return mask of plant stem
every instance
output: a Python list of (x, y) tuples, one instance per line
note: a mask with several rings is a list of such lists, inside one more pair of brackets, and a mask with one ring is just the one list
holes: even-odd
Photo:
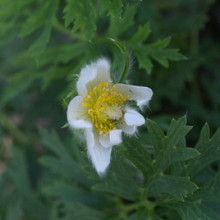
[(120, 214), (119, 217), (121, 219), (126, 219), (128, 216), (130, 212), (138, 210), (140, 208), (146, 208), (146, 209), (148, 212), (148, 219), (150, 220), (154, 220), (154, 209), (156, 205), (156, 204), (148, 200), (142, 200), (135, 203), (129, 205), (125, 205), (120, 199), (121, 198), (116, 198), (117, 206), (118, 204)]

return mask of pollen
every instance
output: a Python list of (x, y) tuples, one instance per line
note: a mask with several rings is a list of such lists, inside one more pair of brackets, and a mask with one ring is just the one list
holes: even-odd
[(121, 122), (122, 117), (124, 113), (124, 109), (126, 102), (126, 101), (131, 100), (128, 96), (126, 96), (121, 92), (116, 91), (116, 85), (113, 85), (113, 86), (106, 82), (103, 82), (100, 84), (87, 94), (84, 98), (84, 102), (82, 104), (83, 107), (88, 108), (88, 114), (100, 134), (108, 134), (111, 130), (116, 129), (116, 125)]

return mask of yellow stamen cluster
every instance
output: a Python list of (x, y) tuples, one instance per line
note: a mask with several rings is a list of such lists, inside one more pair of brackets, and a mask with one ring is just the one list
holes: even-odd
[(91, 91), (84, 96), (84, 101), (81, 106), (88, 108), (88, 114), (90, 115), (91, 119), (96, 127), (100, 134), (108, 134), (111, 130), (116, 129), (116, 125), (120, 120), (123, 115), (123, 111), (125, 104), (126, 101), (131, 99), (121, 93), (116, 91), (116, 87), (115, 85), (111, 86), (107, 82), (103, 82), (100, 84)]

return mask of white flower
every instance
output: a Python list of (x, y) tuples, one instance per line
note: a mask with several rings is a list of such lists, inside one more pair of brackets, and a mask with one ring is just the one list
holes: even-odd
[(88, 155), (98, 174), (100, 175), (104, 174), (110, 162), (112, 147), (121, 143), (122, 141), (122, 131), (129, 135), (135, 134), (137, 127), (143, 125), (145, 121), (144, 117), (134, 109), (128, 106), (128, 101), (131, 100), (136, 101), (138, 107), (141, 107), (147, 104), (151, 98), (153, 93), (151, 89), (147, 87), (135, 86), (123, 84), (117, 84), (113, 85), (110, 75), (110, 63), (104, 57), (95, 62), (85, 66), (81, 71), (77, 84), (78, 96), (74, 97), (68, 105), (67, 116), (68, 122), (71, 128), (76, 129), (83, 129), (85, 133), (88, 150)]

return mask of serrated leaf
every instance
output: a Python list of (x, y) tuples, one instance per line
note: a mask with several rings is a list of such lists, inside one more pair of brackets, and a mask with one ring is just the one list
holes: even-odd
[(170, 44), (171, 38), (172, 37), (168, 37), (161, 40), (162, 39), (160, 39), (155, 42), (149, 45), (153, 48), (161, 48), (161, 49), (166, 47)]
[(165, 175), (159, 175), (159, 176), (154, 184), (152, 185), (151, 192), (153, 191), (155, 193), (166, 193), (172, 196), (178, 200), (179, 200), (183, 201), (186, 196), (196, 191), (198, 188), (195, 184), (190, 181), (189, 177), (184, 177)]
[(197, 144), (196, 145), (196, 149), (202, 154), (196, 160), (190, 161), (188, 168), (188, 173), (194, 176), (211, 163), (215, 161), (220, 160), (219, 157), (220, 159), (220, 127), (213, 136), (212, 138), (209, 138), (210, 133), (209, 128), (207, 124), (205, 124), (201, 132), (200, 138)]
[(160, 152), (164, 147), (165, 136), (164, 133), (157, 123), (149, 119), (147, 119), (147, 126), (148, 132), (152, 142), (155, 149), (156, 153)]
[(8, 86), (3, 93), (1, 101), (3, 104), (13, 99), (14, 98), (19, 94), (20, 94), (28, 88), (30, 87), (30, 86), (37, 77), (36, 73), (31, 73), (27, 70), (19, 72), (17, 74), (13, 75), (12, 76), (9, 80), (9, 84)]
[(57, 199), (59, 204), (64, 204), (74, 202), (79, 202), (86, 205), (95, 207), (96, 206), (100, 206), (100, 203), (105, 203), (105, 200), (103, 194), (92, 191), (89, 192), (81, 187), (78, 187), (76, 184), (72, 183), (71, 184), (55, 182), (54, 184), (51, 184), (45, 187), (43, 187), (42, 191), (47, 195), (58, 198)]
[(148, 119), (147, 122), (147, 126), (149, 135), (152, 141), (153, 145), (155, 149), (155, 153), (154, 166), (157, 171), (158, 172), (162, 172), (166, 170), (172, 163), (179, 161), (183, 161), (191, 159), (201, 154), (196, 149), (190, 148), (180, 145), (180, 147), (177, 145), (185, 136), (189, 131), (191, 127), (186, 125), (186, 118), (185, 116), (177, 120), (172, 120), (172, 121), (167, 133), (167, 136), (164, 136), (164, 134), (161, 128), (153, 121)]
[(108, 11), (108, 15), (114, 17), (120, 17), (121, 15), (123, 5), (121, 0), (111, 0), (113, 1), (106, 0), (102, 0), (101, 3), (101, 7), (100, 12), (101, 14), (107, 10)]
[(79, 1), (71, 0), (67, 0), (67, 3), (65, 8), (64, 9), (64, 14), (65, 26), (67, 27), (72, 23), (74, 24), (72, 30), (74, 32), (80, 30), (86, 39), (91, 39), (93, 36), (96, 29), (96, 15), (94, 6), (92, 2), (92, 1), (83, 0)]
[(125, 151), (124, 153), (129, 160), (139, 169), (140, 169), (145, 177), (147, 177), (152, 174), (152, 170), (153, 170), (151, 163), (152, 163), (152, 160), (149, 153), (147, 151), (141, 144), (136, 141), (129, 139), (125, 141), (124, 140)]
[(186, 125), (187, 119), (186, 121), (186, 116), (184, 116), (177, 120), (173, 119), (172, 118), (171, 124), (167, 132), (167, 136), (168, 142), (169, 145), (174, 146), (183, 138), (185, 138), (186, 134), (192, 129), (192, 126), (190, 126)]
[(86, 53), (90, 48), (89, 49), (90, 45), (88, 42), (80, 42), (72, 43), (57, 45), (54, 47), (47, 48), (43, 54), (42, 55), (40, 64), (43, 65), (51, 62), (52, 63), (56, 63), (61, 62), (66, 63), (71, 60), (77, 57)]
[(151, 32), (150, 25), (150, 23), (147, 23), (142, 26), (139, 26), (137, 31), (134, 36), (127, 41), (129, 45), (130, 44), (140, 44), (144, 42), (148, 37)]
[(220, 215), (219, 215), (212, 210), (206, 207), (206, 206), (190, 203), (189, 204), (185, 203), (186, 204), (181, 204), (181, 205), (178, 209), (178, 211), (183, 220), (196, 220), (194, 219), (208, 220), (219, 219), (220, 217)]
[(183, 220), (191, 220), (198, 219), (205, 220), (220, 219), (220, 211), (219, 207), (220, 201), (220, 191), (219, 187), (220, 181), (220, 172), (218, 172), (214, 178), (208, 183), (207, 183), (205, 187), (202, 187), (196, 192), (191, 196), (188, 197), (184, 203), (180, 203), (173, 205), (173, 209), (175, 207), (179, 213)]
[(200, 155), (200, 154), (196, 149), (184, 147), (185, 148), (180, 148), (173, 146), (172, 147), (168, 147), (161, 153), (156, 157), (156, 162), (155, 166), (158, 166), (158, 168), (160, 172), (164, 171), (173, 163), (179, 161), (185, 161), (196, 157)]
[(45, 1), (43, 2), (39, 5), (38, 6), (24, 22), (22, 25), (22, 28), (20, 34), (23, 38), (24, 37), (29, 35), (38, 29), (45, 24), (45, 20), (46, 22), (50, 13), (52, 3), (54, 6), (54, 0), (53, 2), (49, 0), (50, 1)]
[(125, 8), (121, 18), (116, 16), (111, 17), (110, 28), (109, 26), (108, 34), (107, 34), (109, 37), (117, 39), (120, 34), (121, 34), (131, 26), (133, 25), (134, 21), (134, 17), (136, 13), (137, 7), (134, 5), (127, 5)]
[(111, 162), (111, 166), (107, 173), (105, 178), (103, 178), (102, 183), (97, 184), (92, 187), (95, 190), (104, 192), (108, 192), (112, 193), (121, 197), (132, 201), (136, 200), (139, 194), (139, 189), (138, 184), (136, 180), (136, 169), (132, 166), (124, 161), (123, 162), (123, 158), (117, 158), (117, 162), (116, 160)]
[(147, 73), (151, 73), (153, 65), (150, 59), (151, 58), (153, 59), (165, 67), (168, 67), (169, 63), (168, 60), (173, 60), (175, 61), (185, 59), (183, 55), (179, 53), (177, 49), (166, 49), (167, 45), (170, 43), (171, 37), (170, 39), (169, 37), (162, 40), (159, 40), (153, 43), (149, 44), (141, 44), (133, 43), (135, 44), (130, 43), (130, 47), (133, 49), (139, 63), (139, 67), (142, 68), (146, 69)]
[(153, 68), (153, 64), (152, 62), (147, 55), (144, 54), (139, 52), (138, 50), (134, 50), (134, 53), (137, 59), (139, 68), (141, 68), (145, 69), (148, 74), (150, 74), (151, 73)]
[(51, 32), (52, 28), (53, 21), (55, 18), (56, 13), (58, 4), (58, 1), (56, 0), (55, 2), (53, 1), (52, 0), (49, 9), (48, 11), (47, 9), (47, 18), (45, 22), (44, 20), (44, 24), (43, 29), (41, 34), (35, 42), (30, 46), (29, 50), (28, 50), (31, 55), (37, 58), (39, 57), (39, 56), (44, 50), (50, 39)]
[(208, 143), (210, 140), (210, 129), (208, 124), (206, 122), (205, 124), (201, 130), (201, 132), (200, 137), (196, 146), (196, 147), (199, 151), (201, 147), (201, 150), (204, 146), (204, 143)]
[(69, 177), (73, 177), (75, 172), (68, 168), (75, 166), (74, 165), (76, 164), (65, 161), (67, 162), (60, 161), (57, 157), (51, 156), (43, 156), (38, 160), (40, 164), (50, 169), (51, 170), (55, 173), (61, 174), (63, 176), (68, 178)]
[(39, 132), (42, 138), (41, 137), (42, 143), (43, 143), (47, 146), (46, 147), (56, 154), (56, 155), (67, 158), (71, 158), (67, 151), (66, 150), (64, 144), (63, 144), (55, 131), (56, 130), (54, 130), (50, 132), (45, 129), (40, 129)]
[[(82, 185), (88, 186), (91, 184), (81, 166), (75, 161), (73, 156), (74, 156), (79, 160), (83, 161), (84, 162), (83, 158), (79, 158), (76, 156), (80, 156), (82, 157), (82, 154), (78, 155), (71, 155), (71, 154), (67, 149), (66, 145), (62, 142), (54, 130), (52, 133), (44, 129), (39, 130), (42, 137), (41, 138), (42, 142), (46, 145), (45, 146), (57, 155), (57, 157), (51, 156), (44, 156), (39, 159), (39, 162), (45, 166), (49, 167), (53, 172), (59, 173), (59, 174), (68, 178), (75, 177), (79, 183), (84, 184)], [(77, 147), (75, 144), (74, 148), (75, 152)], [(70, 142), (68, 146), (71, 146)]]

